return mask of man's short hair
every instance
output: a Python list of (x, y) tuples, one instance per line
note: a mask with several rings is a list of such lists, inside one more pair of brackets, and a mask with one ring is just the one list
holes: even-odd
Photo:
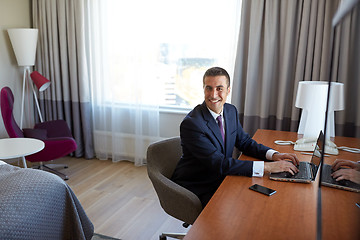
[(205, 73), (203, 77), (203, 87), (205, 84), (205, 77), (212, 76), (225, 76), (227, 79), (227, 87), (230, 87), (230, 77), (226, 70), (220, 67), (211, 67), (213, 68), (209, 68)]

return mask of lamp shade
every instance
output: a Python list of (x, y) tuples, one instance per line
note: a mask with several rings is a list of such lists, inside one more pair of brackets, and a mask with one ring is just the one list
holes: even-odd
[(308, 109), (312, 107), (315, 107), (320, 109), (321, 110), (326, 108), (327, 97), (327, 93), (328, 89), (327, 82), (317, 81), (302, 81), (300, 82), (299, 82), (295, 106), (299, 108)]
[(24, 28), (18, 28), (16, 29), (9, 29), (7, 30), (9, 35), (16, 58), (19, 66), (31, 66), (35, 65), (36, 48), (37, 44), (38, 33), (38, 29)]
[(35, 71), (30, 74), (31, 78), (37, 87), (39, 91), (43, 91), (47, 89), (48, 88), (50, 84), (50, 80), (49, 80), (40, 74), (39, 72)]
[[(295, 105), (297, 107), (303, 109), (298, 130), (298, 134), (303, 134), (305, 138), (317, 138), (320, 130), (324, 131), (326, 109), (328, 89), (328, 82), (322, 81), (303, 81), (299, 83)], [(327, 138), (335, 136), (334, 111), (344, 110), (344, 84), (336, 82), (331, 82), (330, 97), (329, 101), (328, 118)]]
[(344, 85), (343, 83), (335, 82), (331, 82), (331, 89), (329, 105), (329, 110), (332, 111), (338, 111), (343, 110), (345, 109), (344, 96)]

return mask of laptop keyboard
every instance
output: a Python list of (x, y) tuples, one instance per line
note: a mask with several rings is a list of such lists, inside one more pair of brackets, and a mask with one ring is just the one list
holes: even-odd
[(336, 181), (331, 175), (334, 171), (332, 169), (330, 165), (323, 165), (322, 172), (322, 181), (324, 181), (330, 183), (336, 183)]
[(334, 172), (330, 165), (324, 165), (322, 169), (322, 182), (325, 182), (338, 185), (344, 186), (348, 186), (352, 185), (350, 181), (348, 180), (343, 180), (337, 181), (330, 175)]
[(289, 172), (288, 178), (304, 179), (308, 179), (310, 175), (310, 173), (309, 164), (304, 162), (300, 162), (299, 166), (297, 166), (299, 170), (299, 172), (294, 175), (291, 175)]
[(333, 178), (331, 177), (331, 173), (333, 173), (334, 172), (331, 167), (330, 165), (325, 164), (322, 169), (322, 182), (330, 184), (333, 186), (347, 187), (348, 189), (352, 189), (355, 191), (359, 192), (360, 190), (360, 184), (358, 184), (349, 180), (343, 180), (337, 181)]

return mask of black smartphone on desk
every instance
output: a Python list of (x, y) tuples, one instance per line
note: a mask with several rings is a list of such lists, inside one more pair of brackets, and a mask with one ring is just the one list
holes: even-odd
[(275, 192), (276, 194), (276, 190), (271, 189), (257, 184), (255, 184), (251, 186), (250, 185), (249, 189), (259, 192), (268, 196), (270, 196), (274, 194)]

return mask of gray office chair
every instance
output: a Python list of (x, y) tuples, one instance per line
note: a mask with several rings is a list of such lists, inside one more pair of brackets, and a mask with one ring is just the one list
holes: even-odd
[[(202, 210), (202, 206), (198, 197), (190, 191), (177, 184), (170, 179), (182, 154), (180, 139), (180, 137), (175, 137), (157, 142), (150, 145), (147, 150), (147, 165), (148, 175), (154, 187), (160, 201), (160, 203), (165, 212), (174, 217), (184, 222), (183, 226), (186, 227), (194, 223), (194, 222)], [(160, 240), (164, 240), (168, 237), (182, 239), (186, 234), (170, 233), (162, 233), (159, 237)]]

